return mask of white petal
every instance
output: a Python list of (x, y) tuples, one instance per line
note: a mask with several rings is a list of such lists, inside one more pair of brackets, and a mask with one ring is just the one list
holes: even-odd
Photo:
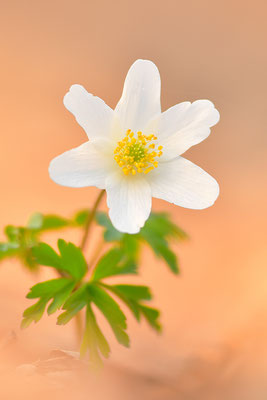
[(219, 186), (215, 179), (212, 177), (202, 169), (183, 157), (179, 157), (170, 161), (162, 163), (154, 170), (147, 174), (147, 177), (151, 185), (152, 196), (186, 208), (195, 209), (203, 209), (213, 205), (219, 194)]
[(151, 119), (156, 117), (161, 113), (160, 98), (160, 92), (161, 88), (159, 71), (153, 62), (146, 60), (137, 60), (131, 67), (126, 77), (123, 90), (122, 96), (116, 107), (115, 112), (119, 119), (124, 133), (128, 128), (135, 132), (142, 131)]
[(177, 104), (161, 114), (158, 123), (158, 135), (160, 143), (164, 147), (162, 160), (168, 160), (182, 154), (192, 146), (199, 143), (209, 136), (210, 132), (210, 127), (216, 124), (219, 120), (219, 112), (214, 107), (213, 103), (207, 100), (199, 100), (192, 103), (188, 102)]
[(113, 121), (114, 112), (104, 101), (97, 97), (89, 93), (80, 85), (72, 85), (69, 91), (65, 96), (63, 101), (65, 106), (75, 117), (77, 121), (82, 127), (86, 132), (89, 139), (94, 138), (101, 136), (107, 137), (109, 135)]
[(86, 142), (80, 146), (71, 150), (65, 152), (52, 160), (49, 167), (49, 173), (52, 180), (61, 185), (71, 187), (78, 187), (95, 186), (101, 189), (105, 188), (105, 180), (109, 169), (104, 156), (96, 150), (91, 142)]
[(122, 175), (121, 170), (119, 173), (115, 173), (108, 176), (106, 182), (107, 200), (107, 204), (110, 209), (109, 214), (111, 220), (116, 229), (122, 232), (133, 234), (139, 232), (140, 228), (142, 227), (149, 216), (151, 209), (151, 190), (149, 185), (143, 177), (129, 176)]

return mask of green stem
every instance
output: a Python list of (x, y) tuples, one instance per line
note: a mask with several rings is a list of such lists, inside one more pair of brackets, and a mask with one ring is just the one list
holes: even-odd
[(80, 246), (81, 250), (84, 250), (89, 234), (91, 225), (94, 219), (96, 212), (97, 209), (105, 193), (105, 190), (101, 190), (89, 215), (85, 225), (84, 233)]

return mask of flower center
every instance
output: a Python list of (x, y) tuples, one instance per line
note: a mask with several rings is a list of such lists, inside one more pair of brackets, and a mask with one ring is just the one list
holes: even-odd
[(144, 173), (146, 174), (158, 166), (158, 162), (156, 159), (162, 155), (162, 146), (157, 146), (153, 141), (157, 140), (157, 137), (152, 134), (148, 135), (145, 135), (138, 131), (136, 136), (129, 128), (123, 140), (118, 142), (114, 152), (115, 155), (114, 158), (118, 165), (122, 168), (125, 175), (131, 174), (134, 175), (138, 172), (139, 173)]

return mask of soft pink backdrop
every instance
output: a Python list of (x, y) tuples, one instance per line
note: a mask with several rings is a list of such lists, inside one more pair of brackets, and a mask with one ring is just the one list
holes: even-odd
[[(260, 398), (266, 391), (267, 278), (266, 217), (266, 172), (267, 168), (266, 147), (266, 78), (267, 64), (266, 41), (266, 3), (262, 1), (192, 1), (107, 1), (66, 0), (40, 1), (1, 0), (0, 37), (1, 58), (0, 69), (1, 195), (0, 222), (2, 227), (10, 223), (23, 225), (33, 211), (60, 213), (67, 216), (77, 209), (91, 205), (98, 191), (90, 188), (76, 190), (58, 186), (49, 179), (47, 168), (50, 161), (56, 155), (85, 141), (86, 135), (63, 105), (62, 99), (71, 84), (79, 83), (114, 107), (120, 96), (125, 76), (132, 62), (138, 58), (152, 59), (159, 67), (162, 79), (162, 109), (182, 101), (207, 98), (213, 101), (221, 114), (221, 120), (206, 141), (187, 152), (186, 156), (212, 174), (220, 182), (221, 194), (214, 207), (200, 212), (179, 208), (161, 201), (154, 201), (154, 209), (170, 211), (174, 220), (190, 234), (191, 239), (177, 248), (181, 265), (181, 276), (175, 277), (147, 251), (143, 256), (141, 282), (150, 284), (155, 295), (155, 304), (162, 308), (163, 335), (158, 337), (143, 324), (139, 326), (130, 318), (128, 323), (133, 346), (127, 351), (113, 343), (113, 354), (106, 373), (110, 383), (109, 395), (119, 396), (124, 375), (118, 372), (115, 379), (111, 374), (112, 365), (122, 366), (143, 376), (147, 374), (170, 383), (184, 399), (243, 399)], [(15, 363), (31, 362), (54, 347), (75, 349), (74, 328), (55, 327), (55, 317), (46, 318), (23, 333), (19, 331), (20, 314), (29, 303), (25, 298), (26, 291), (36, 280), (14, 262), (6, 262), (0, 268), (0, 334), (3, 339), (14, 329), (18, 336), (15, 353), (4, 355)], [(155, 396), (149, 389), (145, 397)], [(51, 276), (47, 271), (40, 278)], [(160, 400), (168, 395), (158, 395)]]

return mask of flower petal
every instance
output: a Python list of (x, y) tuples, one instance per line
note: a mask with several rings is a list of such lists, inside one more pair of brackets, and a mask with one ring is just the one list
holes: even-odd
[(199, 143), (209, 136), (210, 132), (210, 127), (216, 124), (219, 120), (219, 112), (214, 107), (213, 103), (207, 100), (199, 100), (192, 103), (188, 102), (177, 104), (161, 114), (158, 123), (158, 135), (160, 142), (164, 148), (162, 160), (168, 160), (182, 154), (192, 146)]
[(128, 128), (135, 132), (142, 131), (151, 119), (156, 117), (161, 113), (160, 98), (160, 92), (161, 88), (159, 71), (153, 62), (146, 60), (137, 60), (131, 67), (126, 77), (123, 90), (122, 96), (115, 109), (115, 112), (119, 119), (124, 133)]
[(69, 91), (65, 96), (63, 101), (65, 106), (75, 117), (77, 121), (82, 127), (86, 132), (89, 139), (94, 138), (101, 136), (107, 137), (109, 135), (111, 128), (113, 122), (114, 112), (103, 100), (89, 93), (80, 85), (75, 84), (71, 87)]
[(97, 151), (91, 142), (86, 142), (78, 147), (63, 153), (52, 160), (49, 167), (49, 173), (51, 178), (58, 184), (70, 187), (78, 187), (95, 186), (101, 189), (105, 189), (105, 180), (110, 167), (106, 164), (105, 157)]
[(139, 232), (140, 228), (142, 227), (149, 216), (151, 209), (151, 190), (149, 185), (145, 179), (141, 177), (136, 177), (122, 175), (121, 172), (115, 173), (109, 175), (106, 181), (107, 200), (107, 204), (110, 209), (109, 214), (111, 220), (116, 229), (122, 232), (133, 234)]
[(183, 157), (179, 157), (168, 162), (161, 163), (158, 168), (150, 172), (147, 176), (151, 185), (152, 196), (186, 208), (195, 209), (203, 209), (213, 205), (219, 194), (219, 186), (215, 179), (212, 177), (202, 169)]

